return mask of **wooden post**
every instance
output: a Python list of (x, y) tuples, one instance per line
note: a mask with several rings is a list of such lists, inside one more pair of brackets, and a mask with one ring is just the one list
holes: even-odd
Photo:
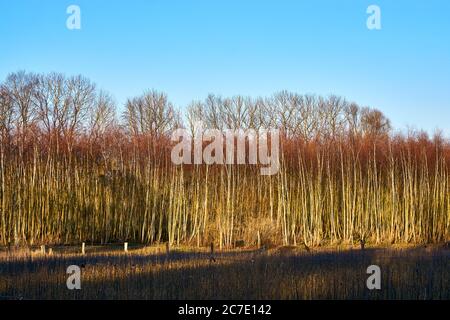
[(170, 251), (170, 247), (169, 242), (166, 242), (165, 246), (166, 248), (166, 255), (169, 255)]
[(364, 239), (360, 239), (360, 244), (361, 250), (364, 250), (365, 248), (365, 240)]
[(216, 261), (214, 257), (214, 244), (212, 241), (210, 244), (210, 262), (214, 262)]
[(170, 254), (170, 246), (169, 242), (167, 242), (165, 243), (166, 257), (166, 262), (170, 261), (169, 260)]
[(85, 255), (85, 242), (82, 243), (81, 251), (82, 255)]
[(44, 254), (44, 256), (46, 252), (45, 245), (41, 245), (41, 254)]
[(261, 244), (260, 233), (258, 229), (257, 236), (257, 243), (258, 249), (261, 248)]
[(124, 242), (124, 252), (128, 252), (128, 242)]

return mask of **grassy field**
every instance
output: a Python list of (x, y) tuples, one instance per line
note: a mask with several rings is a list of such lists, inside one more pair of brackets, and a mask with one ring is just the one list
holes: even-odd
[[(232, 250), (216, 252), (213, 261), (208, 249), (173, 248), (168, 256), (164, 246), (131, 246), (128, 254), (119, 246), (94, 247), (89, 246), (85, 255), (80, 255), (78, 247), (54, 247), (51, 254), (44, 255), (32, 250), (0, 251), (0, 299), (450, 299), (450, 251), (447, 246), (384, 249), (368, 247), (364, 250), (353, 248), (326, 248), (306, 250), (302, 247), (282, 247), (266, 250)], [(66, 286), (66, 268), (70, 265), (81, 266), (81, 290), (68, 290)], [(374, 264), (381, 268), (381, 290), (368, 290), (365, 282), (369, 276), (366, 272), (367, 267)]]

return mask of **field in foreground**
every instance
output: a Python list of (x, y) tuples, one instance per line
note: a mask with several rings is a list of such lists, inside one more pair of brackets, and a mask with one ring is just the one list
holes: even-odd
[[(213, 262), (206, 249), (194, 251), (185, 249), (174, 250), (167, 256), (162, 248), (133, 248), (127, 253), (120, 252), (119, 248), (98, 249), (90, 248), (86, 255), (77, 254), (75, 248), (55, 247), (52, 255), (42, 255), (28, 251), (0, 251), (0, 299), (450, 299), (450, 250), (441, 247), (431, 248), (387, 249), (371, 248), (360, 250), (329, 251), (325, 250), (308, 252), (296, 247), (285, 247), (269, 250), (251, 250), (216, 252)], [(68, 290), (66, 284), (67, 277), (66, 270), (69, 265), (78, 265), (81, 269), (81, 290)], [(381, 290), (367, 290), (366, 281), (369, 276), (366, 272), (367, 267), (374, 264), (381, 268)]]

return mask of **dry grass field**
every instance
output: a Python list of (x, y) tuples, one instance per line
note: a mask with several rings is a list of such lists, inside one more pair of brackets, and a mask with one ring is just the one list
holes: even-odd
[[(312, 249), (308, 251), (301, 247), (282, 247), (266, 250), (226, 250), (214, 253), (214, 262), (207, 248), (195, 250), (183, 247), (175, 248), (167, 255), (163, 246), (142, 247), (144, 246), (131, 246), (127, 254), (120, 246), (98, 247), (87, 247), (86, 255), (81, 255), (76, 247), (54, 247), (51, 254), (44, 255), (29, 250), (7, 251), (3, 249), (0, 254), (0, 299), (450, 299), (450, 250), (445, 246), (383, 249), (369, 247), (364, 250), (349, 248)], [(373, 263), (381, 267), (381, 290), (368, 290), (366, 286), (366, 268)], [(66, 268), (70, 265), (78, 265), (81, 269), (81, 290), (68, 290), (66, 286)]]

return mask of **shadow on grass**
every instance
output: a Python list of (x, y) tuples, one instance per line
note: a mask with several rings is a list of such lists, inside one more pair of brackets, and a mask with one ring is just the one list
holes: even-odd
[[(182, 252), (172, 251), (168, 257), (164, 254), (100, 254), (80, 256), (57, 255), (34, 258), (0, 261), (0, 273), (6, 280), (6, 284), (0, 284), (0, 296), (21, 296), (26, 299), (450, 299), (450, 261), (448, 251), (440, 250), (429, 252), (413, 249), (397, 251), (374, 249), (362, 250), (355, 251), (291, 254), (269, 254), (259, 251), (231, 252), (220, 252), (215, 255), (216, 261), (211, 263), (209, 254), (204, 252)], [(73, 264), (82, 266), (82, 290), (69, 291), (66, 286), (66, 267)], [(366, 288), (367, 267), (372, 264), (379, 265), (381, 269), (382, 289), (371, 291)]]

